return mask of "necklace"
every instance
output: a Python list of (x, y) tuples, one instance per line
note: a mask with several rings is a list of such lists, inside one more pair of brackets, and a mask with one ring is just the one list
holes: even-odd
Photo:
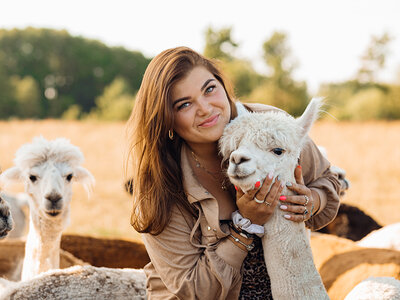
[(214, 173), (210, 171), (202, 165), (193, 151), (191, 151), (192, 156), (194, 159), (196, 163), (196, 167), (202, 169), (217, 181), (221, 184), (221, 189), (224, 191), (228, 190), (227, 189), (226, 180), (225, 176), (221, 181), (221, 172), (216, 172)]

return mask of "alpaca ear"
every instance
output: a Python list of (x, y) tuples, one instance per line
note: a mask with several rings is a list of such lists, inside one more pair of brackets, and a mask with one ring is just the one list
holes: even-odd
[(0, 174), (0, 185), (2, 186), (7, 184), (11, 182), (20, 180), (21, 176), (21, 172), (19, 168), (17, 167), (13, 167), (4, 171), (4, 172)]
[(248, 111), (241, 102), (237, 101), (235, 103), (237, 110), (237, 112), (238, 116), (243, 115), (250, 112), (248, 112)]
[(301, 128), (303, 128), (303, 138), (307, 135), (311, 128), (313, 124), (317, 119), (320, 111), (320, 109), (323, 103), (323, 98), (313, 98), (308, 105), (305, 111), (304, 112), (296, 121)]
[(95, 183), (95, 180), (92, 174), (86, 169), (82, 167), (77, 167), (74, 172), (74, 177), (76, 181), (81, 183), (85, 189), (89, 196)]

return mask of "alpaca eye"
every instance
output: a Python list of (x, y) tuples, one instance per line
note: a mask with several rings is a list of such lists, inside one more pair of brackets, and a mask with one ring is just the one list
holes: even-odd
[(29, 178), (33, 184), (37, 179), (37, 176), (33, 175), (30, 175)]
[(271, 150), (273, 151), (272, 152), (277, 155), (279, 156), (283, 154), (285, 151), (284, 149), (280, 148), (275, 148)]
[(73, 175), (72, 174), (68, 174), (66, 177), (66, 179), (69, 183), (72, 179)]

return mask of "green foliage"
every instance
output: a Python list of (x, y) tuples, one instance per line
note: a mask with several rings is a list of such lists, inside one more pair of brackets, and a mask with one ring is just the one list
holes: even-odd
[(96, 99), (96, 107), (90, 113), (87, 118), (92, 118), (110, 121), (123, 120), (127, 120), (131, 112), (133, 105), (133, 95), (131, 94), (131, 90), (126, 80), (121, 77), (114, 80), (111, 84), (104, 89), (104, 93)]
[(14, 88), (13, 86), (8, 79), (4, 74), (0, 68), (0, 118), (3, 119), (7, 119), (15, 114), (17, 105), (14, 94), (15, 94)]
[(67, 120), (76, 120), (81, 118), (82, 113), (81, 108), (79, 105), (74, 104), (70, 106), (69, 107), (66, 111), (64, 111), (61, 117), (62, 119)]
[(277, 85), (271, 80), (266, 80), (263, 84), (254, 89), (250, 96), (252, 102), (262, 103), (274, 106), (282, 109), (291, 114), (295, 116), (301, 115), (305, 108), (305, 107), (309, 100), (305, 84), (299, 83), (288, 88), (289, 89), (284, 89)]
[(272, 75), (263, 84), (255, 89), (250, 96), (254, 100), (281, 108), (293, 115), (296, 116), (300, 115), (304, 110), (309, 100), (309, 96), (307, 90), (307, 86), (305, 82), (297, 82), (292, 77), (292, 72), (295, 68), (295, 64), (292, 57), (290, 55), (291, 51), (287, 43), (287, 38), (284, 33), (276, 32), (268, 39), (263, 43), (264, 57), (266, 63), (270, 69)]
[(29, 76), (25, 76), (23, 79), (18, 76), (12, 76), (10, 79), (12, 86), (13, 84), (15, 94), (14, 95), (17, 108), (16, 109), (16, 115), (21, 118), (34, 118), (40, 115), (40, 90), (38, 84), (33, 77)]
[[(149, 62), (141, 53), (127, 50), (121, 47), (111, 48), (98, 41), (86, 39), (82, 37), (73, 37), (65, 31), (46, 29), (27, 28), (27, 29), (0, 30), (0, 67), (6, 78), (17, 76), (22, 79), (28, 76), (34, 79), (39, 90), (39, 98), (40, 108), (36, 117), (60, 117), (71, 105), (80, 105), (82, 112), (89, 112), (95, 105), (94, 99), (103, 92), (104, 87), (108, 85), (118, 76), (125, 78), (133, 91), (137, 91), (140, 85), (143, 74)], [(12, 113), (12, 106), (8, 105), (8, 113)]]
[(224, 71), (232, 82), (235, 90), (235, 94), (240, 98), (244, 97), (248, 97), (251, 93), (264, 79), (264, 77), (256, 72), (249, 61), (238, 59), (233, 60), (225, 62), (222, 65)]
[(206, 57), (228, 61), (234, 60), (232, 54), (234, 51), (234, 49), (238, 47), (238, 44), (232, 40), (231, 33), (232, 29), (231, 27), (223, 28), (215, 32), (210, 26), (206, 31), (205, 35), (206, 43), (204, 50), (204, 54)]
[(361, 84), (357, 81), (348, 81), (343, 83), (326, 85), (322, 86), (319, 94), (327, 98), (330, 107), (329, 112), (335, 117), (340, 120), (358, 120), (358, 121), (383, 119), (388, 120), (400, 118), (400, 86), (392, 85), (386, 85), (374, 83)]
[(358, 81), (364, 83), (371, 83), (375, 82), (377, 73), (383, 69), (386, 61), (386, 57), (388, 53), (388, 45), (392, 38), (390, 37), (388, 33), (385, 33), (380, 36), (372, 36), (370, 44), (361, 58), (361, 66), (358, 71), (357, 78)]

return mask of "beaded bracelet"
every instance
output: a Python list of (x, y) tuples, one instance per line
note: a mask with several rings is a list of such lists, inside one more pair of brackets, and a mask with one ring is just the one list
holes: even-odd
[(253, 242), (251, 244), (247, 244), (243, 243), (240, 239), (236, 237), (231, 234), (228, 235), (233, 238), (234, 241), (245, 247), (247, 251), (251, 251), (255, 246)]

